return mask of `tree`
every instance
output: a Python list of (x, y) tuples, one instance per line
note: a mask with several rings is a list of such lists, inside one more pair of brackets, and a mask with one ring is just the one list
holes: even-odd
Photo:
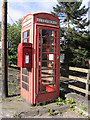
[(16, 25), (14, 22), (12, 25), (8, 24), (7, 30), (8, 36), (7, 34), (8, 38), (8, 64), (11, 65), (12, 64), (17, 65), (17, 49), (19, 42), (20, 44), (21, 36), (21, 19), (17, 21), (16, 20)]
[[(61, 39), (63, 36), (66, 42), (65, 47), (64, 45), (60, 46), (64, 49), (65, 55), (65, 63), (68, 65), (74, 65), (78, 66), (78, 61), (76, 60), (79, 60), (80, 64), (80, 65), (84, 65), (81, 63), (83, 63), (81, 58), (80, 55), (81, 55), (80, 50), (82, 53), (83, 56), (83, 53), (84, 55), (84, 57), (82, 56), (83, 58), (84, 60), (87, 57), (88, 51), (84, 45), (84, 41), (85, 42), (88, 40), (84, 37), (89, 35), (86, 34), (87, 30), (86, 32), (86, 26), (90, 25), (89, 24), (89, 23), (85, 17), (86, 14), (88, 10), (88, 8), (84, 8), (86, 7), (84, 5), (81, 9), (81, 6), (82, 2), (58, 2), (58, 3), (55, 8), (54, 6), (53, 9), (54, 11), (51, 13), (53, 14), (60, 18), (61, 22), (60, 21), (61, 27)], [(82, 52), (85, 52), (86, 53), (84, 53)], [(78, 59), (77, 57), (78, 55)]]

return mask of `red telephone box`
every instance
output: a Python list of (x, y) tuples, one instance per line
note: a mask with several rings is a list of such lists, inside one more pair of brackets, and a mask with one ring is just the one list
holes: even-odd
[(18, 59), (17, 64), (18, 62), (18, 67), (21, 67), (21, 75), (20, 73), (21, 79), (21, 95), (28, 103), (33, 104), (40, 102), (53, 100), (54, 99), (58, 97), (59, 97), (60, 79), (60, 20), (55, 16), (51, 14), (47, 13), (37, 13), (33, 14), (30, 14), (26, 15), (22, 21), (21, 38), (21, 42), (18, 47)]

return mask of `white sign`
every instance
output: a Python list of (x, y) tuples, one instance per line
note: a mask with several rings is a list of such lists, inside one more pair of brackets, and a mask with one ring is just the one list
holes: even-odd
[(54, 60), (54, 55), (53, 54), (49, 54), (49, 60)]
[(25, 63), (28, 64), (29, 62), (29, 55), (26, 55), (25, 58)]
[(57, 21), (54, 21), (46, 19), (37, 18), (37, 22), (46, 23), (50, 24), (57, 25)]

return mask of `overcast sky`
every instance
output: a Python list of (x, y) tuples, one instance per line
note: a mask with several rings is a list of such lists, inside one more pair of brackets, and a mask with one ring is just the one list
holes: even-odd
[[(29, 13), (42, 12), (46, 12), (50, 13), (53, 9), (53, 6), (56, 6), (57, 2), (57, 0), (8, 0), (8, 23), (12, 24), (14, 22), (21, 18), (22, 18)], [(83, 0), (83, 6), (84, 4), (87, 8), (88, 7), (88, 3), (90, 0)], [(0, 17), (0, 22), (1, 20), (1, 15)], [(1, 10), (0, 8), (0, 12), (1, 14)], [(1, 0), (0, 3), (1, 5)]]

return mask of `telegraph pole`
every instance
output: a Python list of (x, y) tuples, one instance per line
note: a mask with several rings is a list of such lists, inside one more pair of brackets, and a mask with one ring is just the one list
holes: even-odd
[(2, 0), (2, 26), (1, 24), (2, 28), (1, 38), (2, 46), (2, 99), (3, 99), (8, 96), (8, 70), (7, 55), (7, 0)]

